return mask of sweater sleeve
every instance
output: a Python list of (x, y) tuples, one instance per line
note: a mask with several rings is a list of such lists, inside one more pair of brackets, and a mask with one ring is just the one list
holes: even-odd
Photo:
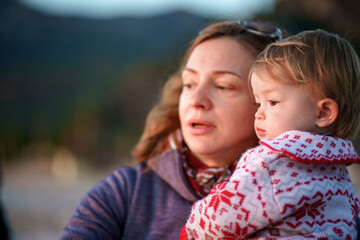
[(77, 207), (73, 216), (72, 216), (63, 230), (61, 239), (85, 239), (89, 240), (94, 239), (121, 239), (127, 213), (128, 204), (132, 195), (133, 187), (135, 180), (136, 174), (134, 169), (128, 167), (124, 167), (116, 171), (93, 187), (83, 198)]
[(355, 239), (360, 240), (360, 216), (357, 216), (356, 221), (357, 234), (357, 238)]
[(240, 160), (234, 173), (229, 182), (222, 183), (214, 187), (209, 195), (193, 205), (192, 211), (185, 227), (188, 234), (188, 239), (205, 239), (213, 237), (221, 239), (245, 239), (255, 232), (280, 218), (280, 212), (276, 202), (273, 197), (273, 190), (269, 170), (261, 157), (254, 157), (250, 158), (247, 154)]

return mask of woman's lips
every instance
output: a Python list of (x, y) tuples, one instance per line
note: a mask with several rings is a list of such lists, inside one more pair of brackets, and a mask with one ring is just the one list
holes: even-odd
[(196, 135), (200, 135), (208, 133), (212, 131), (215, 127), (213, 124), (207, 121), (199, 119), (191, 119), (186, 123), (188, 123), (189, 129), (190, 134)]

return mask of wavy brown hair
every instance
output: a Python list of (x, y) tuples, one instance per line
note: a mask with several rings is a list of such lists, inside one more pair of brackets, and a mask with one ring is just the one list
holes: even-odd
[(222, 22), (212, 23), (202, 30), (192, 42), (183, 59), (177, 72), (168, 79), (163, 87), (160, 99), (156, 105), (152, 108), (147, 117), (144, 130), (140, 139), (133, 150), (132, 154), (139, 162), (144, 162), (148, 159), (157, 155), (161, 152), (164, 147), (164, 144), (169, 134), (179, 128), (180, 128), (180, 122), (178, 112), (178, 107), (180, 95), (182, 91), (182, 85), (181, 73), (188, 59), (195, 48), (200, 44), (208, 40), (223, 37), (228, 37), (236, 41), (244, 46), (253, 54), (254, 58), (270, 43), (275, 41), (276, 39), (269, 37), (260, 36), (246, 31), (242, 25), (237, 22), (222, 21)]

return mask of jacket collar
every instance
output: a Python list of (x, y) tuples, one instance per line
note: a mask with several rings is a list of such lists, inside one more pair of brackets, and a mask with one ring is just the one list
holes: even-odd
[(292, 130), (284, 133), (273, 139), (263, 139), (258, 143), (269, 148), (274, 152), (281, 153), (296, 161), (315, 164), (343, 164), (360, 163), (360, 159), (350, 141), (329, 136), (325, 136), (307, 132)]
[(171, 149), (148, 161), (149, 168), (153, 170), (156, 174), (168, 184), (176, 191), (185, 199), (190, 202), (194, 202), (200, 199), (190, 185), (187, 180), (182, 166), (182, 155), (180, 149)]

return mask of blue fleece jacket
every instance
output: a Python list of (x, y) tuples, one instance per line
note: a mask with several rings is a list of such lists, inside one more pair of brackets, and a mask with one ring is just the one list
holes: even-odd
[(139, 239), (143, 240), (150, 239), (178, 239), (181, 228), (183, 227), (190, 212), (193, 203), (199, 199), (195, 192), (188, 183), (183, 172), (180, 152), (171, 150), (162, 154), (155, 163), (155, 165), (149, 164), (151, 170), (145, 170), (148, 165), (142, 164), (138, 164), (135, 168), (125, 167), (119, 169), (98, 184), (86, 194), (78, 206), (74, 214), (63, 231), (62, 239), (129, 239), (134, 240)]

